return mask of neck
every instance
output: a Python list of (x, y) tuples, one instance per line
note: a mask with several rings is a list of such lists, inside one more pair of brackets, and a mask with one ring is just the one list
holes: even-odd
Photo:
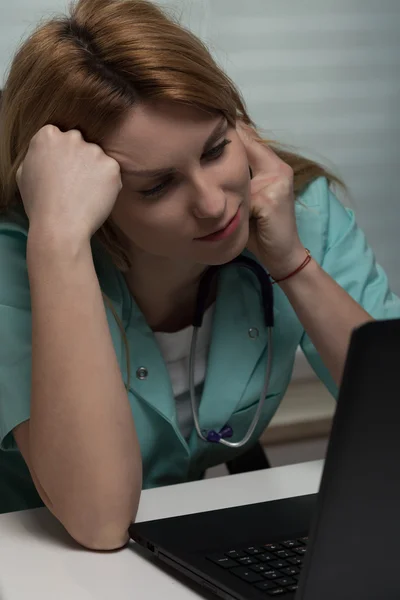
[(150, 326), (155, 330), (177, 330), (186, 326), (190, 322), (193, 315), (194, 305), (201, 276), (207, 267), (199, 264), (169, 259), (144, 253), (136, 253), (130, 257), (132, 266), (125, 276), (129, 288), (138, 305)]

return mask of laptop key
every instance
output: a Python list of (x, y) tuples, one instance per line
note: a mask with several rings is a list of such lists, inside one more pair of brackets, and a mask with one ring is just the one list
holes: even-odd
[(288, 540), (284, 542), (282, 542), (282, 546), (283, 546), (288, 549), (296, 548), (297, 547), (301, 545), (301, 544), (299, 541), (295, 540)]
[(256, 588), (262, 591), (268, 591), (274, 589), (275, 589), (278, 587), (274, 582), (270, 581), (266, 581), (259, 583), (255, 584), (255, 588)]
[(224, 555), (209, 555), (211, 556), (207, 556), (207, 558), (216, 564), (226, 569), (232, 568), (233, 567), (237, 567), (237, 562), (229, 558)]
[(245, 567), (238, 567), (231, 569), (231, 571), (230, 572), (243, 580), (249, 583), (256, 583), (262, 581), (263, 579), (262, 575), (255, 572)]
[[(275, 555), (279, 557), (277, 558), (285, 559), (294, 556), (293, 552), (289, 550), (281, 550), (276, 552), (275, 551)], [(297, 550), (298, 549), (293, 550), (296, 552)]]
[(257, 556), (257, 560), (261, 562), (268, 562), (272, 560), (276, 560), (276, 556), (273, 555), (269, 553), (265, 552), (265, 553), (258, 555)]
[(304, 555), (306, 553), (307, 549), (307, 547), (303, 546), (304, 547), (300, 547), (293, 550), (296, 554), (300, 555)]
[(281, 546), (280, 544), (266, 544), (262, 547), (264, 547), (266, 551), (274, 552), (283, 548)]
[(307, 536), (305, 537), (299, 538), (299, 541), (305, 545), (309, 544), (308, 543), (309, 537)]
[(293, 579), (289, 577), (282, 577), (278, 579), (277, 578), (276, 583), (281, 586), (286, 587), (290, 585), (296, 584), (296, 581)]
[(259, 562), (258, 561), (256, 558), (248, 556), (244, 556), (246, 557), (238, 558), (236, 562), (242, 565), (248, 566)]
[(287, 561), (283, 560), (273, 560), (275, 561), (271, 561), (268, 563), (269, 567), (273, 568), (274, 569), (283, 569), (283, 568), (288, 566), (289, 564)]
[(276, 579), (280, 577), (281, 575), (282, 574), (275, 570), (268, 570), (263, 573), (264, 577), (268, 578), (269, 579)]
[(283, 588), (275, 588), (275, 589), (268, 591), (267, 592), (268, 595), (273, 596), (277, 596), (286, 594), (288, 592)]
[(249, 546), (251, 547), (244, 548), (244, 552), (249, 555), (257, 555), (263, 553), (263, 549), (253, 546)]
[(296, 585), (292, 585), (287, 588), (287, 589), (289, 592), (293, 592), (297, 591), (298, 587), (298, 584), (294, 584)]
[(232, 559), (237, 559), (246, 556), (244, 552), (241, 551), (231, 550), (226, 553), (226, 556)]
[(270, 570), (270, 566), (264, 563), (265, 564), (258, 563), (258, 564), (252, 565), (251, 564), (250, 569), (258, 573), (262, 573)]
[(292, 558), (288, 558), (287, 561), (288, 562), (293, 565), (297, 565), (301, 566), (303, 563), (303, 558), (298, 557), (294, 557)]
[(284, 574), (289, 576), (298, 575), (296, 574), (300, 573), (300, 569), (298, 567), (292, 566), (294, 567), (289, 567), (281, 569)]

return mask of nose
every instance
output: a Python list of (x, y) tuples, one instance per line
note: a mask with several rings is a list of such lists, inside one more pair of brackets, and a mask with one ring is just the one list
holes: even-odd
[(201, 181), (197, 180), (195, 185), (193, 207), (193, 211), (195, 216), (200, 219), (216, 219), (220, 218), (224, 215), (226, 208), (226, 197), (222, 188), (214, 182), (210, 181), (210, 179), (202, 178)]

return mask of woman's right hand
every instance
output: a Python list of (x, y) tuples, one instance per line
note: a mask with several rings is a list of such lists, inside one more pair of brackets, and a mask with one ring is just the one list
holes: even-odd
[(105, 221), (111, 212), (122, 186), (119, 163), (104, 153), (98, 145), (86, 142), (78, 130), (62, 132), (56, 126), (46, 125), (39, 130), (31, 140), (27, 154), (17, 173), (17, 182), (26, 212), (31, 225), (41, 226), (55, 234), (61, 231), (65, 234), (89, 240)]

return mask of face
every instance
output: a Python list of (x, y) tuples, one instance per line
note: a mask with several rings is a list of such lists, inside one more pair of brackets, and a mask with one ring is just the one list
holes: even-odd
[[(112, 213), (111, 217), (132, 253), (145, 253), (174, 260), (207, 265), (226, 263), (242, 252), (248, 240), (249, 224), (250, 173), (245, 149), (236, 131), (220, 113), (211, 115), (197, 109), (175, 103), (162, 102), (138, 106), (128, 114), (121, 126), (106, 139), (103, 145), (103, 150), (120, 164), (123, 186)], [(148, 170), (162, 173), (139, 173)]]

